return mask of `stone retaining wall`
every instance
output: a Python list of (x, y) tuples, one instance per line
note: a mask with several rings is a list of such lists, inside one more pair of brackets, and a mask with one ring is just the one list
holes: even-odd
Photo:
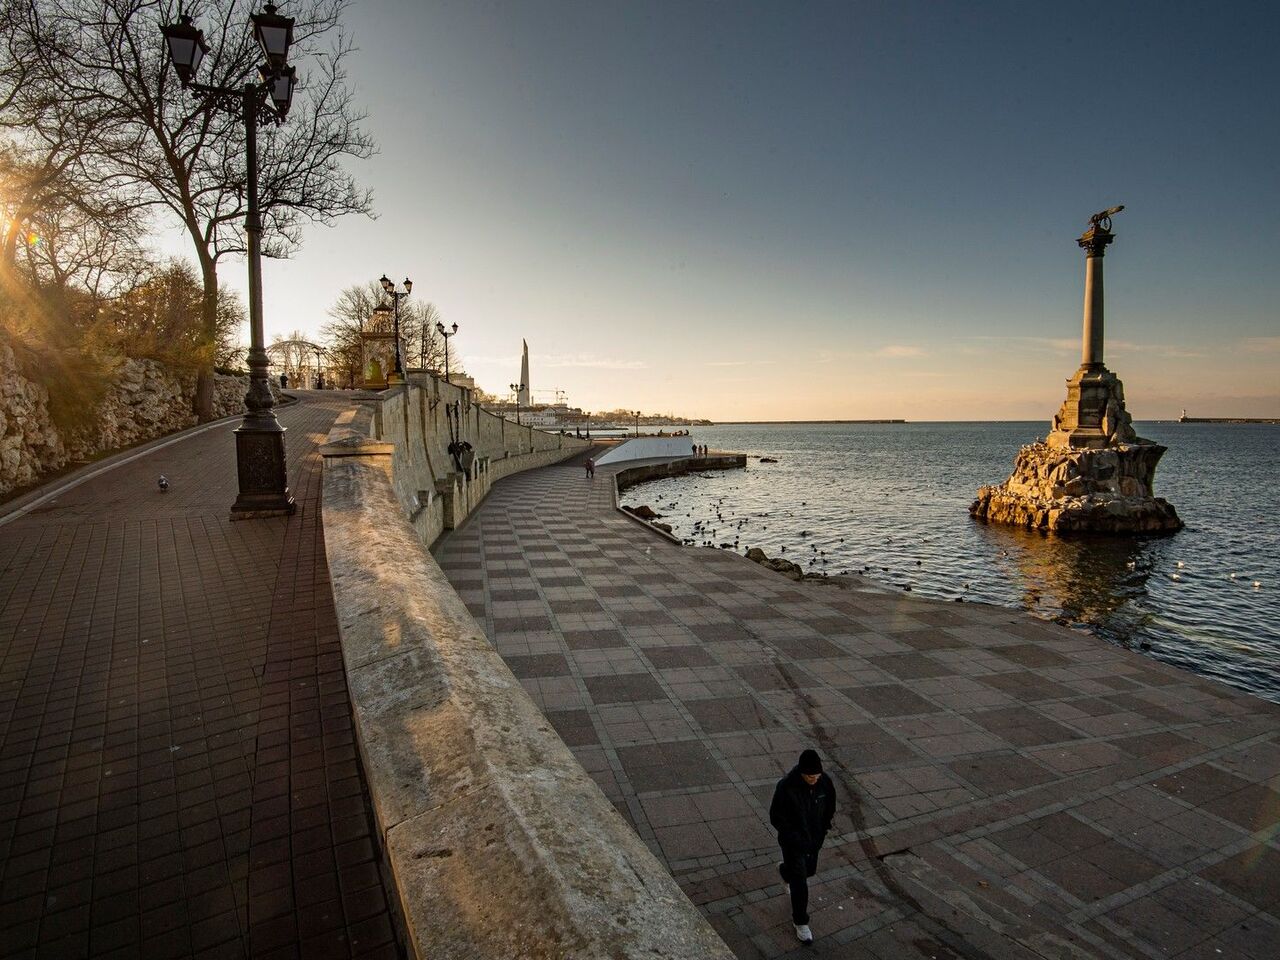
[[(325, 458), (323, 501), (325, 541), (356, 727), (386, 861), (414, 955), (426, 958), (620, 958), (727, 960), (733, 955), (591, 780), (499, 656), (426, 548), (446, 524), (460, 522), (497, 477), (574, 455), (586, 443), (496, 422), (492, 415), (463, 404), (450, 385), (423, 383), (389, 393), (340, 417), (321, 452)], [(479, 456), (471, 478), (453, 468), (443, 403), (459, 400), (460, 419)]]
[[(496, 480), (515, 472), (556, 463), (591, 447), (589, 441), (517, 425), (474, 404), (471, 391), (445, 382), (428, 374), (415, 374), (404, 388), (385, 392), (375, 399), (363, 402), (373, 412), (368, 436), (397, 444), (393, 465), (393, 483), (397, 496), (421, 540), (429, 546), (443, 531), (458, 526), (482, 500)], [(448, 449), (453, 438), (470, 443), (476, 459), (469, 473), (460, 469)]]

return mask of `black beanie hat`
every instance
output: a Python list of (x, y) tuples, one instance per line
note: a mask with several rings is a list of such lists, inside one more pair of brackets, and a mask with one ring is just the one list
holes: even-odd
[(801, 774), (821, 774), (823, 770), (822, 762), (817, 752), (811, 749), (806, 749), (800, 754), (798, 767)]

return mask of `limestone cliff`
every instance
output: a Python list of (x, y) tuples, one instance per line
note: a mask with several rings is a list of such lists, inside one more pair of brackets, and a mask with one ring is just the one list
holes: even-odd
[[(195, 374), (170, 371), (155, 360), (126, 359), (118, 363), (101, 398), (78, 429), (60, 429), (51, 418), (48, 389), (25, 376), (10, 345), (0, 336), (0, 498), (11, 491), (37, 483), (41, 477), (77, 461), (91, 460), (108, 452), (151, 440), (197, 424), (193, 409)], [(215, 375), (215, 416), (222, 417), (242, 412), (248, 377)]]

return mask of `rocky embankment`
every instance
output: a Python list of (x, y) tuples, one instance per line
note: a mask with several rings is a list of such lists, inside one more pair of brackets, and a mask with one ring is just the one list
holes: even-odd
[[(74, 462), (90, 460), (110, 451), (126, 448), (197, 424), (192, 408), (195, 389), (195, 374), (175, 373), (154, 360), (126, 359), (119, 364), (95, 409), (83, 418), (83, 425), (72, 429), (58, 428), (50, 414), (48, 389), (23, 375), (11, 347), (0, 339), (0, 496), (38, 482), (41, 478)], [(247, 377), (215, 375), (215, 416), (222, 417), (241, 412), (248, 383)]]
[(981, 521), (1068, 533), (1154, 533), (1178, 530), (1183, 525), (1171, 503), (1152, 494), (1155, 467), (1166, 448), (1150, 443), (1122, 444), (1101, 449), (1053, 447), (1043, 442), (1024, 446), (1017, 455), (1011, 476), (1001, 484), (981, 487), (969, 513)]

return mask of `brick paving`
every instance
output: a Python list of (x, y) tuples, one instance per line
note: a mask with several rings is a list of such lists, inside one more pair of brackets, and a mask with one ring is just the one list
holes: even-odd
[(1006, 610), (791, 582), (732, 554), (678, 547), (614, 511), (607, 468), (590, 483), (579, 465), (551, 467), (502, 480), (469, 523), (436, 544), (437, 559), (496, 647), (595, 780), (743, 959), (798, 954), (766, 813), (773, 785), (805, 745), (820, 748), (842, 803), (813, 885), (814, 956), (863, 958), (1156, 957), (1274, 960), (1280, 953), (1280, 708), (1083, 635)]
[[(113, 469), (0, 528), (0, 955), (7, 957), (399, 957), (376, 853), (368, 799), (354, 737), (325, 558), (319, 504), (321, 470), (316, 448), (344, 403), (332, 396), (312, 395), (301, 404), (281, 409), (298, 511), (293, 518), (230, 523), (227, 512), (236, 492), (232, 424), (205, 432)], [(173, 484), (163, 495), (155, 482), (162, 472)]]

